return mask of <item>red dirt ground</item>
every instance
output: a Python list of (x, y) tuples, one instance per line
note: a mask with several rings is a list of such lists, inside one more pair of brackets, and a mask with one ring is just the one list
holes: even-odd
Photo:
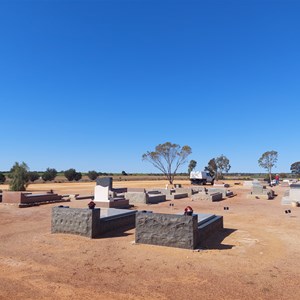
[[(52, 204), (20, 209), (13, 205), (0, 204), (0, 299), (185, 299), (300, 299), (299, 281), (300, 277), (300, 222), (300, 208), (294, 208), (280, 204), (282, 194), (286, 188), (278, 187), (273, 188), (278, 195), (275, 200), (247, 199), (246, 195), (250, 190), (239, 186), (232, 186), (237, 196), (220, 202), (194, 201), (187, 199), (174, 200), (174, 209), (169, 206), (169, 201), (155, 205), (144, 205), (137, 208), (169, 213), (181, 213), (186, 205), (192, 206), (195, 212), (212, 213), (224, 216), (224, 230), (207, 240), (199, 252), (195, 251), (147, 245), (134, 245), (134, 229), (124, 232), (120, 231), (92, 240), (82, 236), (50, 233), (51, 219), (51, 208), (58, 204)], [(78, 185), (74, 184), (57, 184), (50, 187), (56, 192), (64, 193), (69, 192), (87, 194), (92, 192), (93, 184)], [(165, 186), (164, 182), (150, 182), (122, 183), (117, 186)], [(65, 204), (73, 207), (87, 207), (88, 200), (78, 200)], [(49, 190), (49, 185), (31, 185), (28, 190)], [(284, 209), (291, 209), (292, 213), (288, 215), (284, 213)], [(230, 211), (224, 211), (223, 206), (228, 206)]]

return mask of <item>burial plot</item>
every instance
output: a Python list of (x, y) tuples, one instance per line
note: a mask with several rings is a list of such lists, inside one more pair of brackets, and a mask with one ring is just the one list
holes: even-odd
[(136, 243), (156, 245), (181, 248), (190, 249), (194, 249), (207, 238), (217, 231), (223, 229), (223, 217), (209, 214), (193, 214), (192, 216), (155, 213), (147, 212), (137, 212), (136, 217), (136, 224), (135, 241)]
[(129, 200), (125, 199), (124, 195), (116, 195), (116, 191), (112, 188), (112, 182), (113, 182), (111, 177), (106, 177), (104, 178), (98, 178), (96, 182), (98, 184), (95, 186), (94, 193), (94, 200), (96, 204), (98, 207), (111, 208), (128, 208), (129, 206)]
[(284, 205), (291, 205), (294, 203), (295, 206), (298, 206), (300, 203), (300, 183), (294, 183), (290, 185), (290, 190), (286, 192), (283, 198), (282, 199), (281, 204)]
[(133, 228), (135, 225), (135, 217), (136, 211), (121, 209), (112, 209), (114, 208), (102, 209), (99, 208), (91, 209), (72, 208), (60, 206), (52, 208), (51, 233), (64, 233), (80, 235), (92, 238), (95, 238), (107, 232), (124, 228)]

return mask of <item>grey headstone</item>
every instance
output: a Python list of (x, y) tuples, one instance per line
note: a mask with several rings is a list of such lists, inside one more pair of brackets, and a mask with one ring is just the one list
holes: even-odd
[(290, 185), (290, 188), (293, 189), (300, 189), (300, 184), (298, 183), (294, 183)]
[(112, 186), (113, 178), (111, 177), (106, 177), (102, 178), (97, 178), (96, 180), (96, 184), (101, 186), (104, 187), (109, 187), (109, 190), (112, 190)]

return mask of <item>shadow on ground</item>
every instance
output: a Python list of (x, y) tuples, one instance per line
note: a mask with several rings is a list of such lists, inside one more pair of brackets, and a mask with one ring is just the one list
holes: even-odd
[(232, 245), (222, 244), (223, 240), (228, 236), (237, 230), (238, 229), (225, 228), (224, 229), (218, 232), (217, 232), (203, 242), (200, 246), (200, 248), (209, 249), (226, 250), (231, 249), (236, 245)]
[(133, 235), (133, 233), (126, 232), (129, 230), (133, 229), (135, 227), (129, 226), (127, 227), (122, 227), (121, 229), (117, 229), (112, 231), (110, 231), (101, 235), (97, 236), (95, 239), (113, 238), (129, 236)]

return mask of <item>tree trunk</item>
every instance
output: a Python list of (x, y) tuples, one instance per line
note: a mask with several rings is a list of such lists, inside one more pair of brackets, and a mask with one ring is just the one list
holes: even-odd
[(271, 185), (272, 179), (271, 170), (270, 172), (269, 170), (269, 175), (270, 183)]

